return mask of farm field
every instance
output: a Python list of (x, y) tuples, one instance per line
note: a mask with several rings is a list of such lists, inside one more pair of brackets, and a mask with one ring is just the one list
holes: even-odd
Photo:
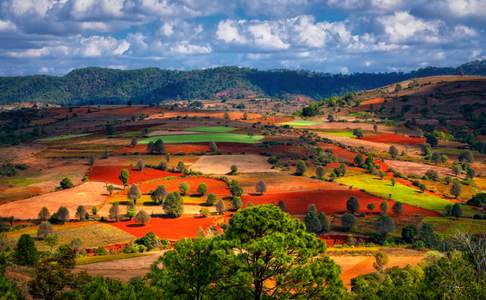
[(286, 125), (299, 127), (312, 126), (319, 125), (323, 123), (321, 121), (303, 120), (294, 120), (292, 121), (281, 123), (281, 125)]
[(139, 144), (147, 144), (151, 142), (154, 142), (158, 139), (160, 139), (166, 143), (170, 144), (185, 143), (217, 142), (241, 143), (244, 144), (252, 144), (260, 142), (264, 137), (260, 135), (251, 136), (243, 134), (229, 133), (212, 133), (210, 134), (189, 134), (179, 135), (157, 136), (152, 137), (141, 140)]
[(244, 155), (227, 155), (201, 156), (195, 163), (191, 165), (191, 169), (207, 174), (228, 174), (232, 165), (238, 166), (238, 173), (247, 173), (270, 172), (279, 172), (276, 170), (272, 169), (270, 164), (267, 162), (267, 158), (259, 155), (251, 154)]

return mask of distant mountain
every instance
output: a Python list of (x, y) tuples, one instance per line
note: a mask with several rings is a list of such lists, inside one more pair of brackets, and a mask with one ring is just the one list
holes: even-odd
[(64, 104), (107, 103), (126, 103), (127, 101), (149, 103), (178, 98), (183, 99), (209, 99), (217, 97), (244, 97), (248, 95), (257, 95), (275, 97), (285, 97), (289, 95), (303, 95), (316, 99), (355, 90), (361, 90), (374, 88), (411, 78), (438, 75), (486, 75), (486, 60), (467, 63), (456, 68), (445, 68), (429, 67), (410, 72), (335, 74), (288, 70), (279, 70), (263, 71), (249, 68), (227, 67), (200, 70), (184, 71), (164, 70), (156, 68), (150, 68), (134, 70), (121, 70), (93, 67), (74, 70), (63, 77), (40, 75), (13, 77), (0, 77), (0, 103), (25, 102), (39, 102)]

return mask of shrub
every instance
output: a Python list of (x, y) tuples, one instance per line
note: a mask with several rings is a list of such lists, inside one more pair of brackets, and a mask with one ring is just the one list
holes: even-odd
[(130, 186), (127, 196), (128, 196), (128, 198), (134, 201), (134, 203), (141, 197), (141, 193), (140, 190), (137, 185), (133, 184), (135, 185)]
[(206, 205), (211, 206), (213, 206), (215, 203), (216, 199), (216, 195), (212, 193), (208, 194), (206, 201)]
[(145, 169), (145, 164), (143, 160), (138, 160), (135, 166), (135, 169), (141, 171), (143, 171), (144, 167)]
[(461, 205), (459, 203), (455, 203), (452, 205), (451, 214), (451, 215), (457, 218), (462, 217), (463, 213)]
[(201, 216), (205, 217), (209, 216), (210, 213), (208, 208), (202, 207), (204, 208), (201, 208), (199, 212)]
[(140, 210), (135, 216), (135, 220), (136, 224), (139, 224), (143, 226), (150, 220), (150, 215), (146, 212), (144, 210)]
[(316, 169), (316, 178), (322, 180), (324, 178), (325, 174), (325, 170), (322, 166), (318, 166)]
[(388, 152), (391, 156), (391, 157), (395, 159), (398, 155), (399, 154), (399, 150), (395, 147), (397, 146), (392, 145), (392, 147), (391, 145)]
[(189, 185), (187, 183), (183, 182), (179, 185), (179, 190), (181, 194), (182, 195), (186, 195), (189, 190)]
[(220, 199), (216, 204), (216, 210), (218, 214), (223, 214), (225, 211), (225, 207), (224, 203), (222, 199)]
[(238, 169), (237, 165), (231, 165), (230, 169), (230, 173), (228, 174), (232, 175), (236, 175), (238, 171)]
[(397, 216), (401, 215), (403, 211), (403, 207), (401, 203), (402, 202), (395, 202), (392, 207), (392, 210), (396, 216)]
[(427, 170), (425, 174), (426, 177), (431, 180), (436, 181), (440, 178), (439, 177), (438, 173), (434, 170), (430, 169), (431, 170)]
[(307, 167), (304, 161), (301, 160), (297, 162), (296, 168), (295, 175), (299, 176), (303, 176), (306, 171)]
[(349, 213), (345, 213), (341, 218), (341, 224), (344, 231), (350, 231), (354, 227), (357, 222), (357, 221), (356, 217), (353, 214)]
[(202, 196), (206, 195), (208, 190), (207, 187), (208, 186), (204, 183), (200, 183), (198, 187), (197, 192)]
[(486, 193), (479, 193), (475, 195), (470, 199), (467, 202), (468, 205), (479, 207), (483, 207), (486, 206)]
[(257, 182), (256, 187), (256, 192), (262, 195), (267, 191), (267, 188), (265, 182), (263, 180), (259, 180), (261, 181)]
[(74, 186), (72, 182), (69, 178), (66, 177), (61, 180), (59, 185), (60, 189), (68, 189), (73, 187)]
[(450, 190), (450, 193), (456, 198), (460, 195), (461, 191), (461, 186), (460, 182), (457, 179), (452, 182), (452, 186)]

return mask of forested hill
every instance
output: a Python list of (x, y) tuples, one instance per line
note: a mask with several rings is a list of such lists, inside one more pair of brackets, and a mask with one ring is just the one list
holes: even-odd
[(275, 96), (279, 97), (296, 94), (317, 99), (349, 91), (374, 88), (411, 78), (435, 75), (486, 75), (486, 59), (465, 64), (455, 68), (441, 68), (429, 67), (406, 73), (371, 73), (337, 74), (319, 73), (304, 71), (282, 70), (262, 71), (254, 69), (233, 67), (224, 67), (201, 70), (185, 71), (163, 70), (156, 68), (150, 68), (135, 70), (121, 70), (91, 67), (75, 70), (62, 77), (40, 75), (17, 77), (0, 77), (0, 103), (36, 101), (63, 104), (98, 103), (123, 103), (128, 101), (150, 103), (173, 98), (190, 99), (206, 99), (218, 97), (243, 97), (247, 95)]

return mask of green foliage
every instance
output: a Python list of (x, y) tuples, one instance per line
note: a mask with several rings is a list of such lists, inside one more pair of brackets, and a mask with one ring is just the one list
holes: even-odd
[(221, 199), (219, 199), (216, 204), (216, 212), (221, 215), (224, 214), (225, 210), (226, 210), (225, 207), (224, 201)]
[(470, 199), (467, 202), (468, 205), (479, 207), (485, 207), (486, 205), (486, 193), (479, 193), (475, 195)]
[(307, 167), (304, 161), (301, 160), (297, 162), (296, 168), (295, 175), (299, 176), (303, 176), (307, 169)]
[(397, 148), (395, 147), (397, 146), (392, 145), (391, 147), (390, 145), (389, 151), (388, 151), (392, 158), (394, 159), (398, 156), (399, 152)]
[(330, 231), (331, 229), (331, 227), (329, 219), (325, 213), (324, 212), (320, 212), (319, 215), (319, 221), (321, 225), (322, 232), (324, 232), (325, 233)]
[(136, 240), (135, 239), (135, 244), (139, 245), (143, 245), (149, 251), (153, 249), (158, 248), (161, 246), (161, 242), (159, 238), (156, 236), (154, 232), (149, 232), (142, 237)]
[(215, 204), (216, 200), (216, 195), (212, 193), (208, 194), (206, 201), (206, 205), (211, 206), (213, 206)]
[(187, 183), (183, 182), (179, 185), (179, 190), (181, 194), (182, 195), (186, 195), (186, 194), (189, 190), (189, 185)]
[(229, 185), (229, 187), (230, 191), (233, 196), (237, 196), (240, 197), (242, 195), (243, 191), (239, 184), (236, 180), (232, 180)]
[(70, 179), (66, 177), (67, 178), (63, 178), (60, 182), (59, 188), (64, 189), (72, 188), (74, 185)]
[(119, 176), (119, 179), (123, 185), (124, 186), (128, 186), (129, 174), (128, 170), (124, 169), (122, 169)]
[(166, 214), (171, 217), (180, 217), (183, 213), (183, 203), (182, 198), (178, 192), (173, 192), (168, 194), (162, 206)]
[(15, 262), (20, 265), (28, 265), (33, 266), (38, 262), (39, 258), (39, 254), (35, 246), (33, 238), (27, 234), (23, 234), (18, 240), (14, 255)]
[(139, 210), (141, 211), (138, 211), (134, 218), (137, 225), (138, 224), (139, 224), (143, 226), (148, 222), (149, 222), (150, 218), (151, 218), (149, 214), (143, 210)]
[(453, 180), (452, 185), (450, 191), (451, 194), (457, 198), (460, 195), (461, 191), (461, 186), (460, 182), (456, 179), (457, 180)]
[(161, 204), (162, 204), (164, 200), (168, 193), (163, 185), (159, 185), (155, 190), (150, 193), (151, 199), (155, 202)]
[(207, 185), (204, 183), (200, 183), (197, 189), (197, 192), (202, 196), (206, 195), (208, 191)]
[(359, 211), (360, 206), (359, 202), (357, 198), (353, 196), (352, 196), (347, 200), (346, 205), (347, 211), (353, 214)]
[(267, 187), (265, 182), (262, 180), (261, 180), (257, 182), (256, 187), (256, 192), (260, 194), (261, 195), (262, 195), (267, 191)]
[(134, 185), (131, 185), (129, 189), (127, 194), (128, 198), (132, 200), (136, 203), (137, 200), (141, 197), (141, 193), (140, 190), (137, 185), (133, 184)]
[(318, 213), (315, 205), (314, 204), (310, 204), (307, 212), (304, 219), (304, 222), (308, 231), (311, 232), (321, 232), (322, 230), (322, 226), (318, 216)]
[(383, 238), (387, 236), (387, 234), (394, 230), (395, 226), (392, 218), (388, 216), (384, 215), (380, 215), (377, 219), (375, 224), (375, 228), (376, 228), (378, 234), (380, 234)]
[(353, 229), (353, 228), (357, 222), (357, 220), (355, 216), (354, 215), (350, 213), (347, 213), (342, 216), (341, 217), (341, 224), (344, 231), (349, 231)]
[(354, 128), (356, 129), (352, 129), (354, 130), (352, 131), (354, 136), (358, 138), (362, 138), (364, 135), (362, 129), (358, 128)]
[(241, 208), (242, 206), (242, 202), (240, 197), (236, 196), (234, 196), (231, 201), (232, 207), (232, 209), (236, 211), (237, 210)]
[(413, 243), (415, 238), (417, 234), (417, 227), (414, 225), (408, 225), (404, 227), (403, 227), (401, 231), (401, 236), (403, 240), (407, 243)]

